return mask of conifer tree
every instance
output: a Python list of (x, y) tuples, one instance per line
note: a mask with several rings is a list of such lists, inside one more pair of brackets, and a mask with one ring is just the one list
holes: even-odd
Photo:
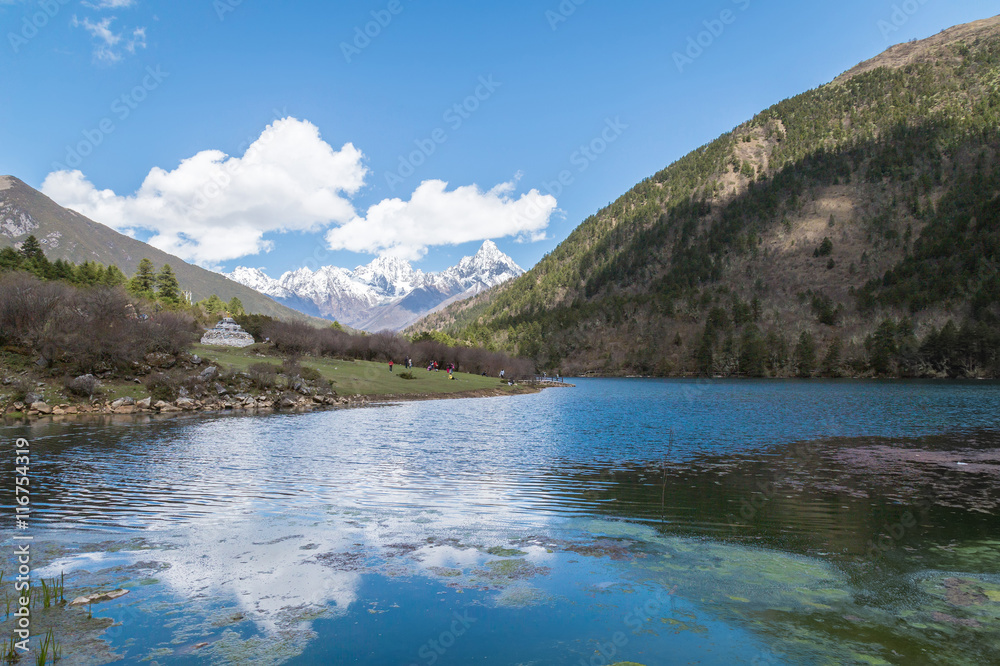
[(149, 298), (155, 298), (156, 275), (153, 263), (148, 258), (144, 258), (139, 263), (136, 274), (131, 280), (128, 287), (129, 291), (138, 296)]
[(126, 284), (127, 279), (123, 272), (115, 265), (112, 265), (107, 267), (103, 277), (102, 284), (109, 287), (117, 287)]
[(840, 337), (836, 335), (831, 342), (827, 352), (821, 364), (821, 372), (824, 376), (836, 378), (841, 377), (841, 369), (842, 341)]
[(812, 376), (816, 361), (816, 346), (815, 341), (811, 333), (807, 331), (803, 331), (800, 335), (798, 343), (795, 350), (795, 357), (798, 368), (798, 376), (801, 378), (808, 378)]
[(34, 235), (29, 235), (27, 239), (22, 243), (20, 250), (21, 255), (29, 261), (34, 260), (44, 259), (44, 253), (38, 240)]
[(228, 303), (227, 308), (231, 316), (237, 316), (245, 314), (244, 307), (239, 298), (234, 296)]
[(157, 297), (163, 302), (171, 304), (179, 304), (181, 299), (179, 283), (172, 269), (169, 264), (165, 264), (156, 278)]

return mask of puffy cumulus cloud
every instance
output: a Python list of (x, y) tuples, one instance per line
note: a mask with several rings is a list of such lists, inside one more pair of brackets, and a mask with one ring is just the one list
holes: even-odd
[(49, 174), (41, 190), (56, 202), (108, 226), (127, 233), (140, 228), (154, 233), (148, 243), (185, 260), (207, 266), (269, 250), (272, 244), (263, 237), (270, 232), (318, 231), (332, 224), (350, 223), (357, 216), (350, 199), (363, 185), (367, 171), (363, 154), (349, 142), (337, 151), (324, 141), (314, 124), (287, 117), (270, 125), (241, 157), (231, 157), (218, 150), (203, 151), (184, 161), (175, 170), (152, 169), (135, 195), (121, 196), (110, 190), (99, 190), (79, 171), (60, 171)]
[(475, 185), (461, 187), (448, 191), (448, 183), (438, 180), (422, 182), (407, 203), (397, 198), (385, 200), (369, 208), (364, 218), (359, 216), (328, 232), (326, 238), (331, 249), (392, 255), (409, 260), (418, 260), (426, 254), (429, 246), (447, 245), (512, 236), (534, 240), (541, 239), (557, 206), (556, 198), (533, 190), (517, 198), (513, 196), (515, 182), (503, 183), (485, 192)]

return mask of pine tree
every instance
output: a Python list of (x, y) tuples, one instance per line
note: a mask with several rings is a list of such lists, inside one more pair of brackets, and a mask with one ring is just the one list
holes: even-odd
[(20, 250), (21, 255), (27, 260), (35, 260), (44, 259), (44, 253), (38, 240), (34, 235), (29, 235), (27, 239), (22, 243)]
[(823, 360), (821, 366), (821, 372), (824, 376), (838, 378), (842, 375), (841, 370), (842, 343), (841, 339), (838, 335), (831, 342), (826, 355)]
[(143, 258), (139, 263), (136, 274), (129, 283), (128, 289), (133, 294), (151, 299), (155, 297), (156, 276), (153, 263), (147, 258)]
[(123, 272), (115, 265), (107, 266), (102, 283), (104, 285), (110, 287), (117, 287), (126, 284), (127, 279)]
[(23, 256), (16, 250), (10, 247), (0, 249), (0, 271), (16, 270), (20, 268), (24, 260)]
[(700, 373), (706, 375), (712, 375), (714, 368), (714, 352), (715, 336), (713, 331), (707, 326), (703, 334), (695, 355), (696, 364)]
[(172, 269), (169, 264), (165, 264), (156, 278), (157, 297), (162, 301), (171, 304), (179, 304), (181, 299), (179, 283)]
[(739, 358), (740, 370), (743, 375), (750, 377), (764, 377), (767, 357), (767, 347), (756, 326), (749, 326), (742, 334), (740, 345), (740, 354)]
[(212, 294), (210, 297), (201, 303), (206, 312), (211, 315), (215, 315), (221, 312), (225, 309), (225, 304), (216, 294)]
[(99, 273), (100, 265), (90, 261), (86, 261), (77, 267), (76, 272), (76, 282), (83, 286), (92, 286), (99, 283), (103, 275), (103, 271)]
[(872, 370), (881, 375), (891, 374), (893, 363), (896, 359), (899, 350), (897, 342), (897, 325), (890, 319), (884, 319), (874, 333), (867, 337), (865, 344), (869, 354)]
[(812, 334), (807, 331), (803, 331), (800, 335), (798, 343), (795, 350), (795, 357), (798, 368), (798, 376), (801, 378), (808, 378), (812, 376), (816, 361), (816, 345)]
[(55, 279), (70, 282), (76, 281), (76, 273), (74, 265), (60, 258), (53, 262), (52, 267), (52, 273)]
[(231, 316), (236, 316), (241, 315), (246, 313), (240, 299), (234, 296), (229, 302), (227, 308)]
[(54, 272), (52, 264), (46, 257), (40, 243), (35, 236), (31, 235), (22, 243), (20, 250), (20, 254), (23, 259), (22, 267), (36, 276), (44, 280), (54, 279)]

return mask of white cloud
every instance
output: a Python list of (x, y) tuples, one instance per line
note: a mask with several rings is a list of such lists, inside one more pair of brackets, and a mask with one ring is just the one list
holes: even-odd
[(429, 246), (447, 245), (512, 236), (537, 240), (544, 238), (544, 231), (557, 207), (557, 200), (550, 195), (542, 195), (535, 189), (514, 199), (515, 182), (503, 183), (486, 192), (482, 191), (475, 185), (460, 187), (449, 192), (447, 182), (432, 180), (421, 183), (407, 203), (398, 198), (385, 200), (369, 208), (365, 217), (356, 217), (345, 224), (328, 232), (326, 237), (331, 250), (343, 249), (365, 253), (391, 254), (409, 260), (417, 260), (425, 255)]
[[(134, 28), (127, 35), (125, 31), (117, 32), (111, 27), (116, 17), (106, 17), (95, 22), (85, 16), (82, 21), (74, 16), (72, 22), (73, 27), (83, 27), (95, 40), (94, 58), (101, 62), (112, 63), (119, 62), (125, 53), (134, 54), (137, 49), (146, 49), (146, 28), (142, 27)], [(120, 2), (124, 0), (111, 0), (111, 2)], [(120, 5), (105, 5), (109, 7)]]
[(316, 231), (335, 223), (346, 223), (357, 217), (350, 199), (363, 185), (367, 173), (361, 152), (349, 143), (337, 152), (322, 139), (316, 125), (289, 117), (272, 123), (241, 157), (230, 157), (219, 151), (203, 151), (188, 159), (172, 171), (153, 168), (135, 195), (121, 196), (110, 190), (99, 190), (79, 171), (59, 171), (48, 175), (41, 190), (58, 203), (120, 231), (143, 229), (154, 232), (149, 244), (185, 259), (206, 266), (270, 250), (272, 244), (263, 237), (270, 232)]

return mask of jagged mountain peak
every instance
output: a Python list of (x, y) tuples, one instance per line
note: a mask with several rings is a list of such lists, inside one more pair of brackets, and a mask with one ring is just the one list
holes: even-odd
[(415, 271), (409, 262), (397, 257), (386, 255), (378, 257), (368, 264), (355, 269), (353, 274), (355, 278), (373, 285), (382, 284), (411, 283), (420, 271)]
[(524, 271), (492, 241), (486, 241), (474, 256), (464, 257), (457, 265), (439, 273), (427, 273), (413, 268), (409, 261), (389, 255), (381, 256), (351, 271), (334, 266), (326, 266), (314, 271), (304, 268), (286, 273), (278, 280), (273, 280), (257, 269), (238, 268), (228, 277), (299, 309), (305, 308), (359, 329), (402, 328), (444, 303), (469, 297), (521, 275)]
[(482, 283), (492, 287), (513, 277), (517, 277), (524, 272), (511, 258), (500, 250), (494, 242), (487, 240), (474, 256), (463, 258), (457, 266), (444, 272), (447, 274), (453, 274), (461, 278), (479, 277)]
[(492, 240), (486, 240), (476, 254), (475, 257), (507, 257)]

